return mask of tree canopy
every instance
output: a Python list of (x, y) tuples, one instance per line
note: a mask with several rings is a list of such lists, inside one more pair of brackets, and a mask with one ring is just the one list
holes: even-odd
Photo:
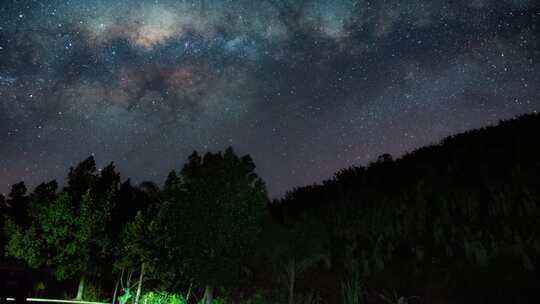
[(171, 260), (165, 263), (174, 274), (185, 281), (193, 280), (198, 283), (212, 287), (218, 287), (232, 283), (239, 274), (241, 258), (252, 249), (260, 229), (260, 221), (268, 201), (264, 182), (254, 173), (255, 166), (249, 156), (238, 157), (230, 147), (223, 153), (206, 153), (202, 158), (198, 153), (193, 153), (179, 175), (172, 171), (164, 187), (165, 201), (158, 219), (163, 245), (171, 250)]

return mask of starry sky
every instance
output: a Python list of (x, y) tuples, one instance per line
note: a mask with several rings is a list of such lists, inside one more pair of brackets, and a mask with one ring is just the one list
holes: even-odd
[(540, 4), (532, 0), (223, 0), (156, 0), (152, 1), (122, 0), (0, 0), (0, 192), (7, 192), (12, 183), (23, 180), (33, 187), (39, 182), (56, 178), (63, 182), (69, 167), (93, 154), (100, 167), (113, 160), (125, 178), (130, 176), (136, 183), (148, 179), (161, 183), (170, 169), (180, 168), (192, 151), (217, 151), (232, 145), (239, 154), (251, 154), (273, 198), (294, 187), (321, 181), (340, 169), (373, 161), (383, 152), (398, 156), (421, 146), (434, 143), (451, 134), (495, 123), (502, 119), (540, 110)]

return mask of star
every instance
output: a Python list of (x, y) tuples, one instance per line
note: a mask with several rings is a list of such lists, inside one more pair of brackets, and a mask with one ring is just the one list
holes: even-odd
[[(489, 1), (466, 2), (321, 0), (247, 1), (178, 1), (124, 0), (120, 1), (73, 0), (7, 6), (0, 11), (0, 128), (0, 160), (9, 167), (0, 171), (0, 192), (6, 192), (5, 186), (24, 178), (30, 186), (51, 178), (62, 180), (69, 165), (94, 153), (104, 162), (115, 161), (124, 175), (138, 181), (165, 175), (172, 168), (179, 168), (192, 150), (211, 151), (222, 150), (231, 144), (243, 153), (251, 153), (274, 198), (293, 187), (320, 181), (342, 168), (372, 162), (381, 152), (397, 156), (457, 132), (492, 124), (498, 120), (540, 110), (539, 67), (536, 63), (537, 43), (540, 39), (536, 23), (539, 16), (534, 1), (504, 1), (504, 5)], [(33, 173), (29, 165), (37, 162), (42, 170)]]

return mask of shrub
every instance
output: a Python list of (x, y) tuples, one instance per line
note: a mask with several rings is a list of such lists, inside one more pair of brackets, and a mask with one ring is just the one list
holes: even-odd
[(145, 294), (142, 298), (142, 304), (187, 304), (187, 302), (185, 298), (181, 295), (166, 293), (168, 292), (149, 292)]

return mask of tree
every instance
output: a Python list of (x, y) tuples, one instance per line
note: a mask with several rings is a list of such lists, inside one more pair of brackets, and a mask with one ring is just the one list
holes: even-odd
[(157, 255), (153, 254), (155, 250), (155, 218), (159, 203), (160, 190), (158, 186), (150, 182), (143, 182), (138, 188), (131, 188), (132, 199), (135, 198), (135, 203), (137, 196), (139, 202), (143, 201), (143, 203), (136, 203), (131, 206), (123, 206), (130, 209), (125, 211), (129, 214), (136, 212), (135, 216), (131, 216), (120, 218), (125, 221), (123, 230), (118, 241), (119, 246), (115, 249), (119, 254), (114, 266), (123, 273), (126, 269), (131, 272), (132, 269), (139, 269), (139, 277), (137, 290), (135, 298), (135, 304), (139, 303), (142, 287), (142, 283), (154, 264), (158, 262), (152, 259)]
[(94, 182), (90, 184), (92, 191), (91, 193), (93, 198), (97, 200), (107, 200), (111, 202), (111, 204), (116, 203), (114, 200), (117, 194), (120, 189), (120, 173), (116, 172), (116, 168), (112, 162), (102, 169), (97, 177), (93, 178)]
[(64, 190), (71, 195), (72, 200), (77, 200), (81, 198), (88, 190), (93, 188), (98, 178), (97, 173), (96, 164), (92, 155), (85, 160), (81, 162), (74, 168), (70, 168), (67, 179), (67, 186)]
[(96, 262), (108, 255), (106, 251), (110, 241), (107, 235), (104, 223), (108, 222), (109, 211), (106, 204), (99, 204), (95, 202), (87, 191), (80, 200), (74, 201), (69, 194), (64, 192), (47, 199), (43, 198), (31, 202), (30, 213), (31, 223), (27, 229), (8, 219), (7, 228), (9, 238), (7, 246), (8, 254), (25, 261), (30, 267), (35, 268), (45, 266), (49, 268), (57, 279), (80, 278), (77, 299), (82, 299), (86, 279), (100, 273)]
[(0, 244), (1, 246), (0, 253), (3, 258), (6, 244), (7, 231), (4, 231), (8, 228), (6, 226), (8, 218), (10, 222), (10, 226), (16, 225), (22, 229), (27, 228), (31, 219), (29, 214), (30, 202), (40, 200), (54, 198), (58, 187), (56, 181), (52, 181), (47, 183), (43, 183), (37, 186), (34, 191), (30, 196), (26, 195), (27, 190), (25, 184), (21, 182), (13, 185), (9, 198), (9, 202), (4, 200), (4, 196), (0, 195), (0, 224), (2, 229), (2, 233), (0, 236)]
[(309, 268), (323, 261), (327, 267), (330, 267), (330, 258), (328, 253), (323, 247), (326, 237), (321, 224), (308, 219), (302, 219), (289, 227), (285, 227), (273, 222), (266, 228), (269, 234), (268, 238), (273, 240), (271, 244), (262, 245), (266, 248), (269, 259), (285, 274), (288, 287), (288, 304), (294, 304), (294, 295), (296, 283), (299, 275)]
[(5, 198), (1, 193), (0, 195), (0, 260), (1, 262), (4, 258), (4, 254), (5, 240), (6, 239), (5, 232), (5, 227), (6, 211)]
[(54, 180), (51, 181), (47, 183), (46, 182), (42, 183), (37, 186), (36, 187), (30, 196), (30, 200), (33, 201), (42, 201), (51, 200), (55, 198), (57, 193), (58, 187), (58, 183)]
[(20, 183), (13, 184), (6, 203), (6, 212), (9, 218), (13, 221), (19, 225), (23, 226), (27, 226), (29, 224), (28, 211), (30, 199), (27, 194), (27, 190), (26, 186), (24, 182), (18, 182)]
[(139, 278), (135, 301), (134, 303), (137, 304), (140, 298), (145, 272), (148, 273), (148, 268), (152, 268), (153, 262), (152, 257), (154, 238), (153, 232), (154, 225), (152, 216), (149, 214), (143, 214), (140, 210), (139, 212), (132, 221), (127, 224), (122, 235), (121, 245), (119, 249), (121, 256), (115, 263), (115, 267), (122, 270), (127, 269), (139, 268)]
[(182, 170), (180, 178), (171, 173), (164, 191), (167, 195), (158, 217), (161, 247), (171, 249), (161, 254), (169, 260), (163, 264), (171, 268), (166, 270), (173, 276), (178, 276), (189, 281), (193, 280), (205, 286), (205, 298), (206, 304), (212, 301), (214, 288), (224, 286), (233, 282), (238, 278), (240, 263), (244, 255), (249, 252), (259, 233), (261, 220), (268, 200), (264, 183), (254, 172), (255, 166), (250, 156), (238, 157), (230, 147), (223, 153), (207, 153), (202, 158), (195, 152), (189, 157), (189, 161)]
[[(148, 228), (154, 218), (159, 200), (159, 188), (150, 182), (144, 182), (139, 187), (132, 186), (129, 179), (121, 184), (114, 182), (118, 187), (111, 208), (111, 220), (108, 231), (109, 237), (112, 239), (111, 256), (109, 260), (115, 261), (112, 265), (112, 272), (119, 277), (116, 281), (114, 294), (117, 294), (119, 286), (124, 287), (122, 280), (126, 272), (128, 279), (141, 268), (149, 269), (151, 265), (148, 260), (150, 256), (149, 253), (141, 254), (153, 246), (151, 237), (147, 237)], [(104, 176), (110, 176), (114, 174), (107, 174)], [(105, 168), (102, 173), (103, 176)]]

